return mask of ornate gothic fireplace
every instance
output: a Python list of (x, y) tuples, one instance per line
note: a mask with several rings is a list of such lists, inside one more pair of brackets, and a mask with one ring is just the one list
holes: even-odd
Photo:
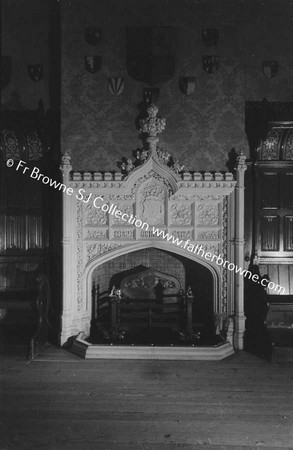
[[(243, 277), (217, 264), (194, 250), (197, 245), (212, 255), (221, 255), (222, 259), (244, 267), (243, 251), (244, 187), (245, 158), (242, 154), (237, 159), (236, 180), (231, 173), (196, 173), (184, 171), (182, 166), (167, 153), (158, 148), (157, 134), (165, 128), (165, 120), (157, 117), (157, 108), (152, 105), (148, 109), (148, 115), (141, 123), (141, 132), (146, 136), (146, 143), (134, 162), (130, 160), (122, 164), (122, 173), (72, 172), (69, 155), (65, 154), (62, 159), (63, 182), (67, 189), (63, 196), (63, 308), (60, 340), (63, 345), (70, 337), (78, 335), (74, 350), (87, 357), (139, 357), (194, 358), (219, 359), (232, 353), (234, 348), (242, 349), (244, 328), (243, 297)], [(144, 249), (157, 249), (186, 258), (206, 267), (211, 274), (213, 295), (213, 312), (221, 325), (226, 318), (230, 317), (230, 332), (233, 324), (233, 331), (224, 345), (207, 349), (193, 347), (187, 348), (139, 348), (90, 345), (87, 341), (93, 316), (92, 305), (93, 276), (106, 261)], [(182, 241), (180, 245), (154, 233), (154, 228), (165, 232)]]

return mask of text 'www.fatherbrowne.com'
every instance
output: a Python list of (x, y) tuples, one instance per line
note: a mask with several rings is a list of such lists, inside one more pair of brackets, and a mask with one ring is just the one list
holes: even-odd
[(273, 290), (279, 294), (285, 294), (285, 288), (272, 282), (268, 282), (267, 278), (260, 278), (258, 274), (254, 274), (250, 271), (246, 269), (239, 267), (233, 263), (223, 259), (221, 254), (217, 255), (205, 251), (201, 244), (197, 244), (195, 245), (191, 243), (189, 239), (185, 241), (176, 238), (171, 234), (167, 233), (163, 230), (158, 229), (153, 226), (152, 232), (154, 236), (159, 237), (167, 241), (209, 261), (214, 262), (218, 265), (228, 269), (228, 270), (233, 271), (237, 274), (239, 274), (244, 277), (250, 279), (254, 282), (260, 284), (264, 287), (267, 287), (271, 290)]

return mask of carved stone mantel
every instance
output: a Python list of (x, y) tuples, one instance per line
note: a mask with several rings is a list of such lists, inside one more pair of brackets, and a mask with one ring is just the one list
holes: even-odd
[[(227, 316), (235, 314), (239, 321), (236, 325), (235, 347), (242, 348), (244, 325), (242, 321), (243, 303), (235, 305), (235, 293), (241, 301), (240, 289), (234, 286), (235, 278), (233, 273), (183, 248), (154, 235), (152, 231), (153, 226), (194, 245), (200, 244), (205, 250), (217, 255), (221, 254), (224, 259), (243, 267), (243, 216), (242, 209), (237, 203), (243, 204), (243, 158), (238, 160), (237, 182), (231, 173), (200, 173), (186, 172), (176, 173), (173, 168), (166, 165), (156, 150), (154, 147), (145, 162), (123, 177), (120, 173), (78, 172), (70, 172), (70, 157), (65, 155), (61, 167), (64, 185), (72, 190), (71, 195), (63, 193), (63, 300), (62, 327), (60, 339), (62, 345), (69, 338), (83, 332), (86, 337), (89, 333), (92, 314), (91, 293), (91, 280), (93, 270), (99, 265), (120, 255), (141, 249), (153, 247), (176, 253), (206, 266), (212, 272), (214, 289), (214, 313)], [(138, 227), (96, 207), (103, 204), (113, 205), (124, 214), (134, 217), (149, 225), (148, 229)]]

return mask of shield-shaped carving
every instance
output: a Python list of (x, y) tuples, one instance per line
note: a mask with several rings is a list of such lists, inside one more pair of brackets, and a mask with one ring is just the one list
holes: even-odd
[(143, 97), (144, 101), (148, 104), (155, 103), (157, 102), (159, 98), (160, 90), (159, 88), (148, 87), (144, 87), (143, 90)]
[(93, 74), (97, 72), (101, 67), (102, 59), (102, 57), (97, 55), (87, 55), (89, 56), (85, 56), (85, 67), (87, 71)]
[(219, 56), (213, 55), (207, 55), (203, 56), (203, 67), (206, 72), (210, 74), (211, 74), (217, 71), (219, 67)]
[(278, 71), (278, 61), (263, 61), (262, 66), (262, 68), (263, 74), (269, 78), (272, 78), (276, 76)]
[(94, 46), (98, 44), (100, 42), (102, 34), (100, 28), (90, 26), (85, 28), (85, 34), (84, 32), (85, 39), (87, 43)]
[(38, 82), (36, 81), (40, 81), (43, 77), (44, 72), (43, 68), (43, 64), (36, 64), (32, 65), (29, 65), (27, 66), (29, 75), (32, 80)]
[(2, 89), (10, 82), (11, 76), (11, 57), (9, 56), (1, 56), (1, 89)]
[(186, 95), (190, 95), (194, 92), (195, 88), (195, 77), (180, 77), (179, 80), (179, 87), (182, 92)]
[(107, 87), (109, 91), (112, 95), (117, 96), (121, 94), (123, 92), (124, 88), (124, 79), (120, 77), (109, 77), (107, 81)]
[(148, 84), (152, 86), (167, 81), (173, 77), (175, 69), (175, 29), (172, 27), (129, 27), (127, 30), (127, 69), (130, 76), (134, 79)]
[(214, 28), (208, 28), (210, 29), (206, 29), (202, 30), (202, 36), (203, 42), (206, 46), (210, 47), (214, 46), (218, 43), (219, 35), (219, 30)]
[(142, 218), (147, 221), (150, 225), (154, 225), (162, 223), (164, 219), (164, 208), (161, 200), (162, 199), (151, 197), (144, 200), (142, 206)]

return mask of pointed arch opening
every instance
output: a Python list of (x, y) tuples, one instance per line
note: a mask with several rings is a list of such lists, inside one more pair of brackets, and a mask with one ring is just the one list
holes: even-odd
[[(188, 252), (163, 243), (146, 242), (119, 249), (97, 258), (88, 265), (86, 272), (88, 304), (91, 305), (91, 329), (90, 342), (95, 343), (111, 343), (129, 345), (189, 345), (196, 344), (210, 345), (216, 343), (214, 320), (215, 314), (219, 311), (218, 296), (220, 281), (219, 274), (215, 268), (195, 255), (190, 258)], [(188, 320), (190, 321), (194, 335), (188, 334)], [(122, 289), (121, 298), (117, 299), (115, 292)], [(125, 280), (128, 284), (128, 290), (124, 292)], [(136, 287), (132, 292), (130, 286)]]

